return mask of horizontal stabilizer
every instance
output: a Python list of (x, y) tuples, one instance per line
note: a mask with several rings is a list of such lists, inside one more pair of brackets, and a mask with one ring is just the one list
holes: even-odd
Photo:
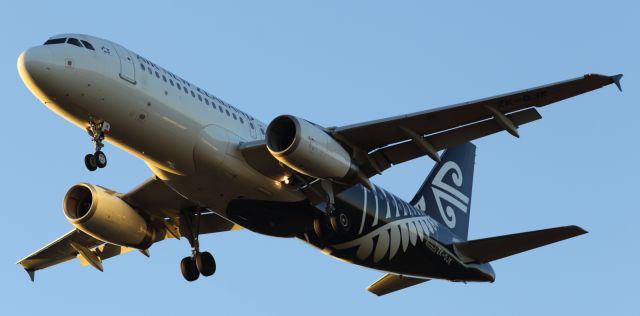
[(486, 263), (550, 244), (587, 233), (586, 231), (577, 226), (567, 226), (561, 227), (508, 235), (468, 241), (453, 244), (454, 251), (463, 262), (468, 263), (474, 262), (479, 263)]
[(372, 284), (367, 288), (368, 291), (379, 296), (385, 295), (405, 288), (425, 282), (431, 279), (424, 279), (409, 277), (401, 275), (387, 274)]

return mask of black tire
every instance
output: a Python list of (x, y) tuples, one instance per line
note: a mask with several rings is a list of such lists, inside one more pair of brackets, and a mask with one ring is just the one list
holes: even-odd
[(95, 171), (98, 167), (97, 162), (93, 154), (87, 154), (84, 159), (86, 168), (90, 171)]
[(200, 274), (199, 273), (194, 260), (192, 257), (186, 257), (181, 260), (180, 264), (181, 272), (185, 280), (189, 281), (190, 282), (194, 281), (198, 279)]
[(314, 231), (317, 237), (321, 239), (325, 237), (324, 228), (324, 219), (322, 218), (316, 218), (315, 220), (314, 218), (313, 225)]
[(107, 163), (107, 158), (105, 154), (101, 151), (98, 151), (93, 155), (96, 162), (96, 164), (98, 168), (102, 168), (106, 167)]
[(330, 216), (329, 221), (330, 219), (330, 225), (333, 230), (338, 233), (344, 233), (349, 232), (349, 231), (351, 227), (351, 222), (349, 217), (347, 213), (342, 211), (334, 211), (334, 214)]
[(213, 256), (208, 252), (204, 252), (196, 254), (195, 259), (196, 266), (199, 271), (202, 275), (206, 277), (210, 276), (214, 274), (216, 270), (216, 264)]

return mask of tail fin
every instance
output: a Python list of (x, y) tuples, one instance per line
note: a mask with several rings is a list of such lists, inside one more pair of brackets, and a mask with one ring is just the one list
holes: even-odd
[(430, 216), (450, 229), (460, 240), (467, 240), (471, 202), (472, 189), (476, 147), (472, 143), (468, 142), (448, 149), (441, 155), (441, 160), (432, 170), (412, 201), (411, 204), (424, 211)]

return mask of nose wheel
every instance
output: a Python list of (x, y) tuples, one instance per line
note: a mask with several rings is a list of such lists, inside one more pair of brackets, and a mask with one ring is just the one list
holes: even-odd
[(185, 224), (180, 226), (183, 228), (192, 249), (192, 255), (181, 260), (180, 265), (181, 272), (186, 281), (191, 282), (197, 280), (201, 274), (206, 277), (213, 275), (216, 270), (216, 265), (214, 257), (208, 252), (200, 252), (199, 243), (199, 236), (200, 218), (202, 215), (202, 208), (197, 208), (195, 212), (182, 211), (181, 217)]
[(106, 167), (107, 163), (107, 159), (105, 154), (101, 151), (97, 151), (96, 153), (92, 154), (87, 154), (84, 159), (85, 165), (89, 171), (94, 171), (99, 168), (103, 168)]
[(107, 157), (101, 150), (104, 146), (103, 140), (110, 129), (110, 124), (105, 121), (94, 122), (93, 120), (90, 120), (87, 129), (87, 131), (92, 138), (92, 142), (94, 143), (95, 150), (94, 154), (87, 154), (84, 159), (85, 165), (89, 171), (94, 171), (100, 168), (106, 167), (107, 163)]

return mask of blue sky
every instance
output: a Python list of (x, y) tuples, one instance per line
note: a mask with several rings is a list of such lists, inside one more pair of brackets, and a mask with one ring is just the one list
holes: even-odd
[[(1, 4), (0, 19), (3, 43), (0, 52), (0, 84), (4, 96), (0, 127), (4, 149), (1, 154), (4, 227), (0, 233), (3, 246), (0, 263), (0, 315), (89, 312), (93, 315), (171, 313), (246, 314), (287, 315), (442, 313), (486, 315), (599, 314), (638, 315), (638, 249), (636, 228), (640, 219), (637, 195), (640, 172), (638, 88), (638, 4), (632, 1), (393, 1), (281, 1), (174, 2), (76, 1), (13, 2)], [(327, 126), (342, 125), (432, 108), (581, 76), (586, 73), (624, 74), (622, 95), (612, 86), (541, 109), (543, 120), (522, 127), (520, 140), (503, 133), (476, 141), (478, 149), (469, 238), (478, 238), (576, 223), (591, 232), (587, 235), (495, 262), (497, 281), (493, 284), (455, 284), (438, 280), (378, 299), (364, 289), (382, 274), (335, 260), (296, 240), (267, 237), (244, 231), (203, 236), (201, 245), (215, 255), (219, 268), (215, 276), (187, 284), (180, 275), (178, 261), (189, 253), (188, 242), (172, 240), (152, 246), (150, 259), (134, 252), (106, 262), (104, 274), (72, 261), (38, 273), (33, 284), (15, 261), (71, 229), (62, 214), (61, 201), (68, 187), (78, 182), (91, 182), (119, 191), (129, 190), (151, 175), (144, 163), (109, 145), (109, 168), (97, 173), (86, 172), (81, 158), (93, 148), (85, 132), (69, 124), (37, 102), (20, 81), (15, 64), (21, 50), (43, 43), (49, 35), (75, 31), (113, 40), (202, 87), (266, 122), (280, 114), (294, 114)], [(373, 180), (404, 198), (411, 198), (433, 164), (425, 157), (391, 169)]]

